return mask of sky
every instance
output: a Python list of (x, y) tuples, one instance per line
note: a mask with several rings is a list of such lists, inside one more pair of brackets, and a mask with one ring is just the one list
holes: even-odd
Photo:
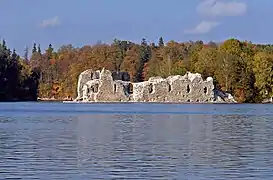
[(66, 44), (71, 44), (76, 47), (95, 44), (99, 41), (106, 43), (111, 43), (115, 38), (123, 40), (129, 40), (135, 42), (140, 42), (142, 38), (146, 38), (150, 42), (158, 42), (159, 37), (163, 37), (166, 42), (172, 40), (180, 42), (192, 40), (214, 41), (220, 42), (228, 38), (237, 38), (241, 40), (249, 40), (256, 43), (273, 43), (273, 25), (272, 21), (273, 13), (273, 0), (128, 0), (49, 0), (45, 1), (29, 0), (2, 0), (0, 5), (2, 14), (0, 30), (0, 38), (6, 40), (9, 47), (16, 49), (19, 54), (23, 54), (24, 50), (27, 45), (31, 51), (33, 43), (41, 44), (42, 51), (51, 43), (55, 49)]

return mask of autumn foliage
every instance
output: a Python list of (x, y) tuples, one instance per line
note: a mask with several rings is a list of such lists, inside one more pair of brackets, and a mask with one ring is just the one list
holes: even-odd
[[(188, 71), (201, 73), (204, 78), (211, 76), (214, 78), (216, 87), (234, 95), (239, 102), (259, 102), (263, 99), (273, 96), (273, 45), (267, 45), (256, 44), (246, 41), (240, 41), (236, 39), (229, 39), (221, 43), (215, 43), (213, 42), (205, 43), (201, 41), (191, 42), (180, 42), (170, 41), (165, 44), (162, 37), (157, 44), (154, 43), (148, 44), (144, 38), (140, 44), (138, 44), (128, 41), (116, 40), (111, 44), (105, 44), (101, 43), (93, 45), (86, 45), (80, 48), (76, 48), (71, 45), (65, 45), (56, 50), (50, 45), (43, 53), (38, 45), (34, 44), (32, 50), (32, 54), (26, 65), (29, 69), (38, 71), (39, 75), (39, 85), (38, 87), (39, 97), (58, 98), (62, 99), (68, 96), (75, 97), (78, 77), (81, 72), (87, 69), (92, 69), (96, 70), (104, 67), (112, 71), (125, 71), (129, 73), (132, 81), (137, 82), (147, 80), (149, 77), (156, 76), (166, 77), (170, 75), (183, 75)], [(27, 59), (26, 57), (19, 59)]]

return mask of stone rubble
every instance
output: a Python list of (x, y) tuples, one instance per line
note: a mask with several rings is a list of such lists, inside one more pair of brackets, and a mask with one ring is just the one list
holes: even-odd
[(261, 102), (265, 104), (269, 103), (273, 103), (273, 97), (271, 97), (269, 98), (265, 99)]
[(214, 78), (210, 77), (203, 81), (201, 74), (195, 73), (195, 74), (188, 72), (183, 76), (180, 75), (170, 76), (165, 79), (161, 77), (151, 77), (148, 81), (133, 83), (129, 82), (128, 73), (122, 72), (117, 74), (103, 68), (101, 71), (94, 71), (90, 69), (81, 73), (79, 77), (77, 90), (78, 96), (74, 101), (79, 102), (144, 102), (177, 103), (235, 103), (235, 101), (231, 94), (225, 93), (214, 88), (213, 79)]

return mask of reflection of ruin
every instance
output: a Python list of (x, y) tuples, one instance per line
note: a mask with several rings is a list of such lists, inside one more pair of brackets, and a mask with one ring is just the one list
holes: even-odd
[[(213, 139), (215, 138), (213, 132), (213, 116), (211, 115), (198, 115), (194, 114), (196, 115), (191, 115), (187, 116), (188, 120), (188, 136), (186, 136), (188, 143), (188, 147), (187, 148), (188, 154), (187, 154), (190, 160), (188, 166), (191, 170), (192, 169), (196, 168), (194, 166), (200, 164), (198, 165), (205, 164), (212, 164), (212, 158), (214, 155), (213, 149), (212, 149), (214, 144)], [(199, 111), (205, 111), (204, 109), (200, 108), (201, 109), (197, 108), (194, 110)]]
[(108, 70), (103, 69), (102, 71), (87, 70), (81, 73), (78, 82), (78, 98), (74, 101), (99, 102), (213, 102), (216, 100), (226, 101), (222, 97), (217, 99), (217, 96), (214, 89), (213, 79), (209, 77), (204, 81), (199, 73), (193, 74), (189, 72), (183, 76), (179, 75), (174, 76), (170, 76), (165, 79), (160, 77), (151, 77), (148, 81), (133, 83), (131, 83), (129, 74), (125, 72), (115, 72), (113, 73)]

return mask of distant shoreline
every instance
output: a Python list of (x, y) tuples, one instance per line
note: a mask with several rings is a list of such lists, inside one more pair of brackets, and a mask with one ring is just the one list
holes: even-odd
[(139, 102), (127, 101), (121, 102), (123, 101), (102, 101), (98, 102), (86, 101), (62, 101), (63, 103), (80, 104), (140, 104), (138, 103), (143, 104), (248, 104), (246, 103), (230, 103), (214, 102), (207, 102), (205, 103), (206, 102), (201, 103), (203, 102)]
[(37, 101), (41, 101), (54, 102), (58, 102), (69, 101), (73, 102), (74, 99), (72, 98), (62, 98), (58, 99), (54, 98), (37, 98)]
[(260, 103), (221, 103), (213, 102), (209, 103), (187, 102), (109, 102), (94, 102), (88, 101), (90, 102), (78, 101), (70, 101), (62, 100), (54, 99), (56, 100), (50, 99), (46, 99), (42, 98), (44, 99), (34, 100), (10, 100), (0, 101), (0, 103), (9, 103), (28, 102), (43, 102), (54, 103), (73, 104), (175, 104), (180, 105), (184, 104), (193, 105), (205, 105), (220, 104), (218, 105), (224, 104), (228, 105), (241, 104), (257, 104), (255, 105), (264, 104), (273, 104), (273, 103), (266, 103), (268, 102)]

